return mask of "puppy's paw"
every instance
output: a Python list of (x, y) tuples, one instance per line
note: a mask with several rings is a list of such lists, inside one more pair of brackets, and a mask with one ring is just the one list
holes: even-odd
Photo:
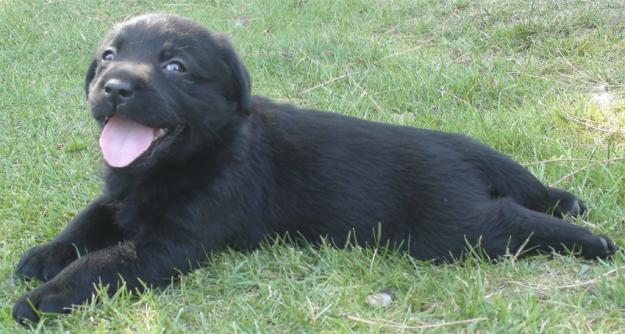
[(588, 259), (603, 259), (608, 258), (615, 254), (617, 250), (615, 243), (605, 235), (593, 236), (592, 240), (586, 247), (582, 247), (582, 256)]
[(565, 216), (576, 217), (583, 215), (587, 210), (586, 204), (582, 201), (576, 198), (575, 198), (568, 202), (562, 203), (561, 202), (560, 211), (561, 216)]
[(577, 217), (583, 215), (587, 210), (587, 205), (581, 200), (574, 195), (566, 191), (560, 189), (554, 188), (549, 188), (548, 191), (550, 199), (555, 205), (553, 208), (553, 215), (560, 218), (569, 217)]
[(563, 218), (568, 217), (575, 218), (583, 215), (587, 211), (587, 207), (584, 201), (581, 200), (572, 196), (569, 198), (564, 198), (559, 201), (553, 212), (554, 216)]
[(76, 249), (73, 245), (54, 241), (46, 244), (34, 247), (25, 253), (19, 262), (16, 271), (17, 275), (27, 279), (36, 279), (44, 281), (48, 281), (56, 276), (62, 270), (73, 261), (78, 258), (78, 253)]
[(39, 315), (37, 310), (37, 306), (32, 304), (31, 300), (25, 296), (17, 301), (14, 305), (12, 312), (13, 317), (19, 324), (25, 325), (29, 322), (36, 323), (39, 319)]
[(81, 298), (81, 291), (66, 285), (56, 283), (54, 280), (45, 284), (29, 292), (20, 298), (15, 304), (13, 308), (12, 315), (15, 320), (21, 324), (25, 325), (28, 321), (33, 322), (37, 322), (41, 313), (69, 313), (73, 305), (81, 304), (87, 298)]

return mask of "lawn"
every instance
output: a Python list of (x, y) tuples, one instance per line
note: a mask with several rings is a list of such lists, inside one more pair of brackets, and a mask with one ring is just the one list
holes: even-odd
[[(97, 144), (98, 132), (84, 100), (83, 78), (98, 41), (111, 25), (135, 14), (158, 11), (185, 15), (212, 29), (228, 33), (251, 73), (254, 93), (290, 103), (352, 115), (366, 119), (467, 134), (517, 159), (546, 183), (572, 191), (587, 201), (591, 211), (575, 223), (612, 237), (621, 248), (625, 246), (625, 14), (625, 1), (529, 1), (410, 1), (270, 1), (181, 1), (174, 4), (157, 1), (0, 1), (0, 333), (25, 331), (10, 318), (13, 302), (38, 282), (23, 282), (13, 275), (20, 256), (29, 248), (50, 239), (100, 191), (100, 156)], [(625, 325), (625, 256), (619, 253), (611, 262), (587, 261), (561, 255), (524, 258), (507, 257), (495, 263), (474, 257), (448, 266), (420, 263), (400, 254), (357, 247), (339, 250), (326, 245), (299, 248), (277, 240), (249, 253), (229, 252), (213, 254), (203, 267), (166, 289), (149, 291), (137, 297), (120, 294), (83, 306), (69, 316), (49, 316), (33, 327), (37, 332), (122, 333), (258, 332), (262, 333), (339, 332), (424, 332), (515, 333), (622, 332)], [(385, 289), (392, 289), (394, 298), (386, 307), (366, 304), (367, 296)]]

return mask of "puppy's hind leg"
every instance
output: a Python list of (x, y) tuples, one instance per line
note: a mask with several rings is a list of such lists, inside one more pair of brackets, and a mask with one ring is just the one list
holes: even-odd
[(529, 252), (549, 252), (553, 251), (563, 253), (570, 251), (578, 252), (583, 257), (589, 259), (606, 258), (614, 254), (616, 250), (615, 244), (606, 236), (596, 235), (584, 228), (549, 215), (528, 209), (507, 198), (503, 198), (492, 202), (484, 210), (480, 228), (482, 232), (482, 239), (481, 246), (490, 257), (503, 255), (508, 251), (515, 254), (522, 247)]
[[(493, 198), (502, 197), (506, 197), (512, 199), (522, 206), (535, 211), (552, 214), (553, 216), (561, 218), (565, 216), (578, 216), (582, 214), (586, 211), (586, 207), (585, 203), (572, 194), (566, 191), (546, 186), (526, 169), (514, 161), (504, 156), (496, 155), (492, 155), (477, 164), (482, 172), (481, 176), (490, 189), (490, 194)], [(483, 162), (490, 163), (486, 166)]]
[(581, 215), (585, 213), (587, 209), (586, 204), (581, 200), (574, 195), (566, 191), (557, 188), (549, 187), (547, 189), (550, 201), (552, 202), (551, 207), (553, 210), (553, 215), (557, 217), (562, 217), (567, 216), (576, 217)]

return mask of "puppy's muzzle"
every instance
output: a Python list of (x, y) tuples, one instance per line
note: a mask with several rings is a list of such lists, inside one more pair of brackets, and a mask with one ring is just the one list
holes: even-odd
[(102, 78), (98, 86), (99, 92), (114, 109), (118, 106), (135, 98), (139, 92), (149, 80), (151, 75), (151, 67), (144, 64), (133, 62), (121, 62), (110, 67), (106, 72), (102, 74)]
[(115, 78), (111, 78), (103, 85), (104, 94), (107, 100), (114, 106), (126, 102), (132, 98), (134, 94), (136, 86), (131, 82), (127, 80), (123, 80)]

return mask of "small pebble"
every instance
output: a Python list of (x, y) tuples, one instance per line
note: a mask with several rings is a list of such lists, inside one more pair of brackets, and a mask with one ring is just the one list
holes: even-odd
[(389, 305), (393, 300), (393, 291), (390, 289), (385, 289), (381, 291), (381, 292), (368, 295), (366, 299), (366, 303), (372, 306), (377, 307), (384, 307)]

